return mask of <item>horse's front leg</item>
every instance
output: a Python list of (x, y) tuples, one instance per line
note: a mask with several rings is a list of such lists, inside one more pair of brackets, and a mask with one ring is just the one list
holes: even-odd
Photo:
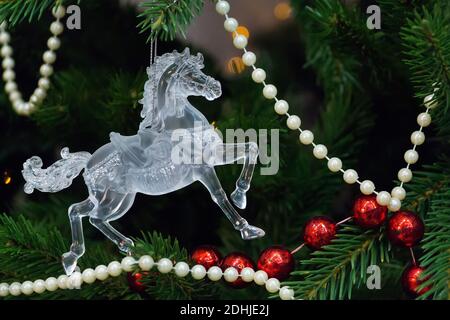
[(62, 260), (63, 266), (67, 275), (72, 274), (75, 269), (77, 264), (77, 260), (84, 254), (85, 250), (82, 221), (82, 218), (88, 216), (90, 212), (95, 208), (94, 204), (88, 199), (84, 201), (73, 205), (69, 207), (68, 213), (71, 227), (72, 239), (72, 243), (70, 247), (70, 251), (63, 254)]
[(214, 165), (231, 164), (240, 159), (244, 159), (244, 164), (240, 175), (236, 183), (236, 188), (230, 196), (233, 202), (238, 208), (243, 209), (247, 206), (246, 193), (249, 189), (258, 155), (258, 145), (254, 142), (248, 142), (250, 143), (222, 144), (218, 145), (215, 149), (214, 161)]
[(219, 205), (219, 206), (233, 225), (235, 229), (241, 231), (241, 236), (244, 240), (248, 240), (262, 237), (266, 234), (262, 229), (249, 225), (247, 221), (237, 213), (228, 199), (226, 194), (221, 185), (213, 168), (206, 165), (195, 169), (195, 178), (201, 182), (209, 191), (214, 202)]

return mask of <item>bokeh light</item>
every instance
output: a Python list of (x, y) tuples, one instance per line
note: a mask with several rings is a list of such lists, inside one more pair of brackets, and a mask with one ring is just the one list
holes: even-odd
[(250, 33), (248, 29), (244, 26), (238, 26), (236, 30), (237, 31), (232, 33), (233, 38), (233, 40), (236, 35), (236, 33), (242, 35), (243, 35), (247, 38), (248, 38), (250, 37)]
[(292, 9), (289, 3), (285, 2), (281, 2), (277, 4), (274, 9), (274, 14), (276, 18), (276, 19), (284, 21), (290, 18), (292, 14)]
[(229, 59), (227, 63), (227, 69), (228, 73), (233, 74), (238, 74), (242, 73), (245, 69), (245, 66), (243, 62), (241, 57), (234, 57), (230, 59)]

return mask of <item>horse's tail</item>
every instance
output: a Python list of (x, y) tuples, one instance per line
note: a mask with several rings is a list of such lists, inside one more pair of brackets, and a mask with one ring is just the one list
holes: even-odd
[(74, 178), (78, 176), (82, 170), (86, 167), (87, 163), (91, 157), (91, 153), (85, 152), (69, 153), (69, 148), (63, 148), (61, 152), (62, 159), (56, 162), (46, 169), (42, 169), (43, 162), (40, 158), (36, 156), (29, 159), (24, 163), (23, 167), (22, 174), (26, 182), (24, 189), (26, 193), (30, 194), (36, 189), (42, 192), (57, 192), (70, 186)]

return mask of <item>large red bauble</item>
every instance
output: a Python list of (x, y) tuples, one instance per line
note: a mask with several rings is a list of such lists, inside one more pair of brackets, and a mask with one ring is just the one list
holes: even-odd
[(148, 275), (148, 272), (141, 272), (143, 273), (137, 272), (135, 273), (129, 272), (127, 274), (127, 280), (130, 288), (134, 291), (139, 293), (144, 292), (146, 287), (145, 286), (142, 282), (142, 278)]
[(388, 223), (387, 233), (388, 237), (393, 244), (406, 247), (412, 247), (416, 245), (420, 242), (423, 237), (424, 233), (424, 225), (420, 217), (416, 214), (412, 212), (406, 211), (400, 211), (393, 214), (389, 220)]
[(303, 236), (305, 244), (310, 248), (315, 250), (319, 249), (323, 246), (329, 244), (335, 236), (336, 232), (336, 225), (333, 220), (327, 217), (322, 216), (312, 218), (306, 222), (304, 229), (304, 236)]
[[(253, 261), (249, 257), (243, 253), (237, 252), (233, 252), (224, 257), (221, 263), (221, 267), (224, 272), (228, 267), (233, 267), (237, 269), (239, 273), (246, 267), (251, 267), (249, 268), (255, 269), (255, 265)], [(236, 281), (232, 282), (227, 282), (227, 284), (235, 288), (243, 288), (249, 285), (250, 283), (244, 281), (239, 277)]]
[(406, 268), (402, 275), (402, 285), (406, 293), (412, 297), (416, 297), (425, 293), (431, 289), (431, 285), (428, 286), (420, 290), (417, 288), (429, 278), (422, 278), (423, 273), (425, 269), (419, 266), (413, 265), (407, 268)]
[(353, 206), (353, 219), (355, 223), (364, 228), (376, 228), (381, 226), (385, 222), (387, 215), (387, 207), (378, 204), (375, 196), (370, 195), (368, 196), (362, 196), (356, 199)]
[(266, 272), (269, 278), (276, 278), (281, 281), (287, 278), (294, 268), (294, 260), (293, 256), (289, 251), (285, 249), (280, 246), (273, 246), (264, 250), (260, 255), (257, 265), (258, 269)]
[(204, 266), (206, 270), (213, 266), (218, 266), (220, 263), (221, 259), (221, 255), (220, 253), (215, 247), (211, 246), (198, 246), (192, 253), (191, 257), (193, 261), (197, 264)]

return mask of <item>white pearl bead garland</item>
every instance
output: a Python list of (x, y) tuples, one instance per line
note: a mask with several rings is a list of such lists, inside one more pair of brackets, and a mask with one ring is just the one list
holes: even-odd
[[(255, 67), (256, 59), (256, 55), (252, 52), (246, 50), (247, 40), (244, 36), (245, 40), (245, 45), (234, 45), (244, 51), (242, 58), (245, 65), (253, 68), (252, 77), (256, 83), (261, 83), (264, 85), (263, 94), (267, 99), (275, 99), (276, 101), (274, 109), (277, 114), (287, 116), (287, 126), (291, 129), (300, 131), (299, 141), (304, 145), (313, 144), (313, 155), (318, 159), (324, 159), (328, 160), (328, 168), (333, 172), (342, 172), (344, 181), (349, 184), (359, 183), (362, 194), (370, 195), (374, 192), (377, 196), (377, 201), (381, 204), (386, 205), (396, 211), (400, 209), (401, 205), (401, 200), (405, 199), (405, 193), (402, 185), (412, 179), (412, 173), (408, 166), (417, 162), (419, 158), (416, 147), (425, 141), (425, 136), (421, 129), (431, 124), (431, 117), (429, 114), (429, 110), (436, 107), (438, 103), (435, 98), (434, 93), (426, 96), (424, 99), (424, 104), (427, 109), (426, 112), (420, 114), (417, 118), (417, 122), (420, 126), (419, 130), (414, 132), (411, 136), (411, 141), (414, 145), (413, 149), (407, 151), (404, 156), (407, 166), (406, 168), (400, 170), (398, 176), (401, 183), (399, 187), (394, 188), (390, 195), (387, 191), (377, 192), (374, 184), (371, 180), (359, 181), (358, 173), (352, 169), (342, 170), (342, 160), (335, 157), (329, 158), (326, 146), (313, 143), (314, 137), (312, 132), (308, 130), (304, 130), (300, 128), (301, 122), (297, 123), (298, 116), (288, 114), (289, 104), (284, 100), (277, 99), (277, 88), (273, 85), (264, 83), (267, 76), (265, 71), (259, 68)], [(231, 7), (227, 1), (218, 1), (216, 5), (216, 11), (220, 14), (225, 16), (225, 25), (228, 19), (234, 19), (227, 17)], [(225, 26), (226, 30), (234, 33), (235, 39), (239, 36), (235, 29)], [(434, 92), (440, 90), (433, 84)]]
[(0, 43), (2, 46), (0, 53), (2, 57), (3, 77), (4, 81), (6, 81), (5, 90), (9, 95), (10, 101), (15, 111), (20, 115), (28, 115), (35, 111), (45, 98), (50, 85), (48, 78), (53, 74), (53, 69), (52, 65), (56, 60), (56, 55), (55, 51), (60, 47), (60, 41), (57, 36), (63, 32), (65, 26), (59, 21), (64, 17), (66, 12), (64, 7), (61, 5), (52, 9), (52, 13), (56, 20), (50, 24), (50, 31), (52, 35), (47, 42), (49, 50), (45, 51), (42, 57), (44, 63), (40, 68), (40, 73), (41, 77), (38, 82), (38, 87), (31, 96), (28, 102), (23, 101), (22, 95), (18, 90), (18, 85), (14, 82), (15, 74), (13, 69), (15, 65), (14, 59), (12, 57), (13, 51), (9, 44), (11, 37), (6, 30), (7, 25), (4, 21), (0, 26)]

